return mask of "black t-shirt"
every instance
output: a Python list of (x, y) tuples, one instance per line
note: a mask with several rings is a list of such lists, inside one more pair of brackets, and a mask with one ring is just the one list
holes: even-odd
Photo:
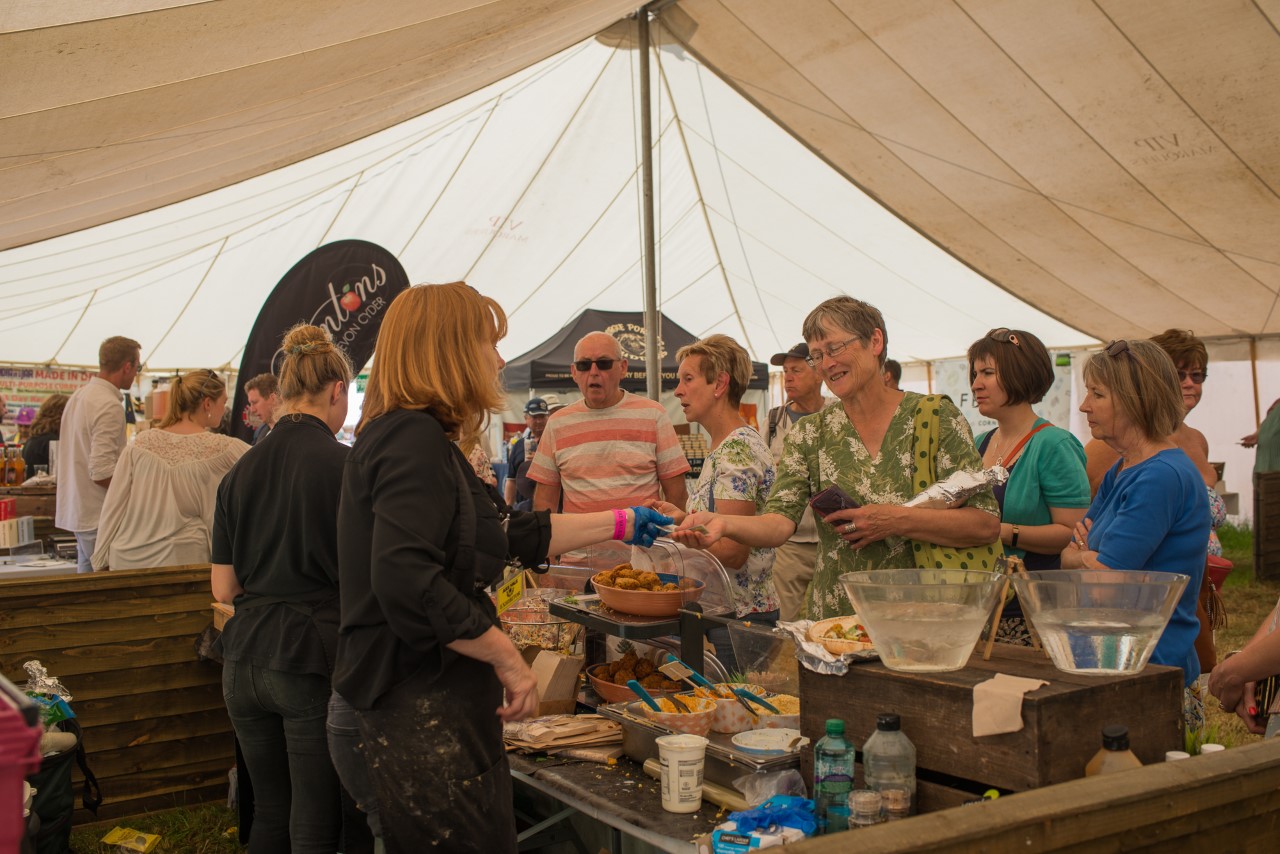
[[(342, 621), (334, 680), (335, 689), (356, 708), (369, 709), (386, 691), (422, 669), (437, 677), (457, 656), (445, 646), (458, 639), (476, 639), (499, 621), (483, 586), (499, 577), (509, 555), (531, 568), (545, 561), (551, 537), (548, 513), (513, 513), (505, 531), (497, 508), (460, 452), (431, 413), (397, 409), (365, 425), (345, 465), (338, 535)], [(459, 487), (471, 498), (476, 528), (473, 543), (462, 541)], [(466, 558), (474, 547), (474, 561)]]
[(58, 432), (51, 432), (32, 437), (23, 445), (22, 452), (24, 462), (28, 468), (27, 474), (29, 478), (34, 474), (29, 470), (33, 465), (49, 465), (49, 446), (51, 441), (57, 441), (59, 437)]
[(229, 621), (221, 639), (224, 658), (289, 672), (329, 674), (333, 667), (325, 650), (326, 634), (330, 651), (336, 639), (338, 566), (337, 549), (338, 506), (344, 463), (350, 449), (336, 440), (326, 424), (314, 416), (295, 414), (284, 416), (263, 441), (249, 449), (224, 478), (218, 490), (212, 538), (212, 563), (231, 565), (244, 592), (235, 598), (236, 616)]

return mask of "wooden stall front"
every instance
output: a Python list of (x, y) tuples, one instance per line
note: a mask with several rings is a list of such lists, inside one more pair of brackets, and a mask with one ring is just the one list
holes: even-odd
[[(210, 568), (206, 565), (13, 579), (0, 581), (0, 672), (17, 684), (27, 680), (22, 664), (36, 658), (66, 686), (83, 729), (89, 766), (98, 778), (104, 800), (96, 818), (112, 819), (153, 810), (224, 800), (228, 790), (228, 772), (234, 763), (234, 740), (221, 693), (221, 666), (196, 659), (194, 640), (210, 621)], [(93, 816), (77, 808), (75, 824), (94, 820)], [(75, 786), (78, 794), (81, 776), (75, 771)]]

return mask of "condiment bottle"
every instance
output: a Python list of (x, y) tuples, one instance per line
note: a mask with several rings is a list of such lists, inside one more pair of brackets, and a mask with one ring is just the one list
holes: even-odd
[(840, 719), (828, 719), (826, 723), (826, 735), (817, 742), (814, 749), (814, 797), (817, 834), (826, 834), (848, 829), (849, 811), (849, 795), (852, 788), (855, 754), (852, 746), (844, 737), (844, 721)]
[(869, 737), (863, 748), (863, 762), (867, 787), (880, 791), (888, 818), (893, 819), (905, 817), (913, 813), (916, 797), (916, 750), (907, 736), (901, 732), (899, 715), (886, 713), (878, 715), (876, 731)]
[(1087, 764), (1084, 776), (1091, 776), (1125, 770), (1142, 766), (1141, 762), (1130, 750), (1128, 729), (1124, 725), (1113, 724), (1102, 727), (1102, 747)]

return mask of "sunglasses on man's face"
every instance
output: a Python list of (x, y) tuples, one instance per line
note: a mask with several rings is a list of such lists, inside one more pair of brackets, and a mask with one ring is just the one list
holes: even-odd
[(584, 373), (590, 371), (593, 364), (601, 371), (609, 371), (614, 365), (616, 360), (611, 358), (586, 359), (580, 359), (573, 362), (573, 367), (578, 371)]

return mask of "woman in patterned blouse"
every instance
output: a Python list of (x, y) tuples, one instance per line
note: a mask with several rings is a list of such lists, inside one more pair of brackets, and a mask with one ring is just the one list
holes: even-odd
[(709, 533), (677, 532), (677, 539), (686, 544), (707, 548), (726, 536), (748, 547), (775, 547), (790, 538), (811, 496), (835, 484), (863, 506), (828, 513), (819, 524), (819, 547), (815, 574), (806, 596), (804, 615), (814, 620), (853, 612), (838, 577), (853, 570), (914, 567), (925, 543), (948, 547), (972, 569), (991, 569), (998, 554), (999, 520), (997, 505), (989, 490), (972, 497), (963, 508), (940, 510), (902, 507), (917, 491), (916, 418), (936, 420), (938, 440), (932, 464), (939, 480), (959, 470), (981, 471), (981, 462), (968, 423), (947, 397), (932, 399), (886, 387), (882, 379), (887, 340), (883, 317), (874, 306), (843, 295), (824, 302), (807, 316), (803, 330), (812, 361), (837, 401), (798, 422), (787, 436), (774, 487), (761, 515), (746, 517), (704, 512), (689, 515), (682, 527), (704, 524)]
[[(689, 499), (688, 512), (712, 511), (724, 515), (753, 516), (762, 510), (775, 480), (775, 466), (762, 437), (743, 420), (738, 407), (753, 373), (749, 354), (731, 337), (716, 334), (678, 350), (678, 384), (675, 391), (688, 422), (699, 424), (708, 434), (710, 449)], [(774, 554), (773, 547), (750, 547), (731, 539), (723, 539), (709, 549), (731, 573), (733, 604), (739, 617), (751, 615), (753, 620), (777, 619), (778, 604), (771, 577)], [(684, 517), (684, 509), (658, 500), (649, 505), (678, 520)]]

